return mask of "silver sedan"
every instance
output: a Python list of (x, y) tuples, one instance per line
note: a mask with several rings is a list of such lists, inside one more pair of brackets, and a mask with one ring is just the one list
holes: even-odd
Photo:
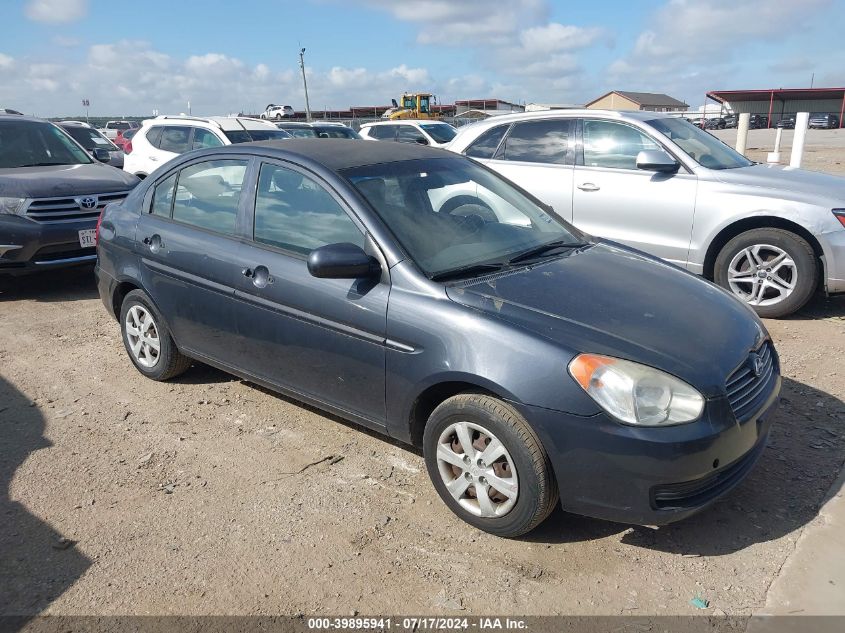
[(751, 306), (762, 317), (781, 317), (800, 309), (819, 288), (830, 294), (845, 292), (845, 178), (810, 171), (753, 163), (711, 135), (679, 117), (651, 112), (621, 112), (586, 110), (567, 110), (497, 116), (461, 129), (447, 149), (470, 156), (496, 170), (554, 208), (556, 212), (586, 232), (635, 247), (715, 281)]

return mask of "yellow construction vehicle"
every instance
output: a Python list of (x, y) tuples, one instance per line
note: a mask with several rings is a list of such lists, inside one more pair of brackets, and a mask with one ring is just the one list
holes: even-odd
[(400, 107), (396, 100), (392, 99), (392, 107), (383, 113), (382, 118), (391, 120), (404, 119), (430, 119), (439, 118), (439, 115), (432, 111), (432, 103), (436, 98), (430, 93), (406, 93), (402, 95), (402, 105)]

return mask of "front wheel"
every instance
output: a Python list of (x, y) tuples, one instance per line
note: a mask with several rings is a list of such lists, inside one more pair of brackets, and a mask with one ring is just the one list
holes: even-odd
[(751, 306), (760, 317), (777, 318), (791, 314), (805, 305), (817, 288), (819, 277), (818, 265), (812, 247), (805, 239), (787, 230), (771, 228), (748, 230), (729, 241), (721, 250), (716, 260), (714, 270), (715, 281)]
[(479, 394), (459, 394), (440, 404), (431, 415), (425, 429), (423, 443), (427, 471), (440, 497), (457, 516), (466, 522), (489, 533), (504, 537), (514, 537), (527, 533), (541, 523), (554, 509), (558, 497), (557, 486), (548, 457), (535, 433), (521, 415), (509, 404), (490, 396)]

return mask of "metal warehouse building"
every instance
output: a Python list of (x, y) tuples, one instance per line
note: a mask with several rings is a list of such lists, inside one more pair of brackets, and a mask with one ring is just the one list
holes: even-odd
[(839, 127), (843, 127), (842, 117), (845, 112), (845, 88), (808, 88), (802, 89), (737, 90), (713, 91), (707, 93), (707, 98), (721, 104), (725, 111), (736, 113), (749, 113), (768, 116), (769, 127), (773, 127), (784, 115), (802, 112), (835, 114), (839, 116)]

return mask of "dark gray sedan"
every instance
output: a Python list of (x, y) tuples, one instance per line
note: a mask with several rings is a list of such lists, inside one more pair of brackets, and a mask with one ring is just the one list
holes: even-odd
[(100, 221), (97, 270), (99, 290), (106, 308), (118, 319), (129, 358), (143, 375), (159, 381), (174, 377), (199, 360), (424, 449), (429, 475), (443, 500), (462, 520), (503, 537), (524, 534), (545, 519), (560, 499), (565, 510), (625, 522), (654, 525), (680, 519), (703, 508), (743, 480), (764, 449), (780, 385), (778, 357), (764, 327), (746, 306), (709, 282), (642, 253), (583, 234), (518, 187), (470, 159), (421, 146), (330, 140), (257, 143), (202, 150), (181, 156), (144, 181), (122, 204), (108, 205)]

